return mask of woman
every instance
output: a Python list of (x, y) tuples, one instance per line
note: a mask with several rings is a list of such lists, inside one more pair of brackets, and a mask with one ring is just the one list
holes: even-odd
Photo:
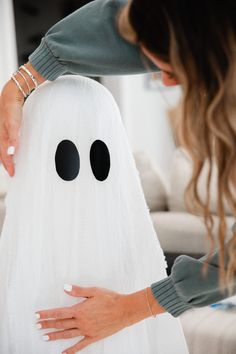
[[(1, 160), (11, 176), (14, 174), (13, 154), (17, 147), (24, 93), (30, 92), (35, 86), (30, 74), (41, 84), (45, 79), (53, 80), (64, 73), (76, 73), (92, 75), (123, 74), (141, 73), (147, 71), (147, 64), (153, 70), (161, 70), (163, 84), (169, 85), (181, 84), (183, 91), (183, 114), (177, 125), (178, 133), (181, 142), (191, 154), (194, 164), (193, 178), (188, 190), (189, 203), (193, 210), (203, 212), (209, 237), (211, 238), (212, 221), (209, 210), (210, 191), (206, 203), (199, 198), (196, 186), (204, 161), (209, 160), (209, 182), (213, 163), (218, 166), (218, 215), (220, 219), (219, 238), (219, 251), (198, 260), (185, 256), (179, 256), (174, 265), (170, 276), (148, 288), (147, 297), (145, 289), (129, 295), (118, 294), (105, 289), (66, 286), (65, 290), (69, 295), (89, 298), (83, 303), (77, 305), (74, 314), (73, 328), (78, 328), (84, 338), (74, 346), (67, 349), (65, 353), (75, 353), (96, 341), (148, 317), (167, 311), (175, 317), (195, 306), (203, 306), (227, 297), (229, 293), (225, 290), (231, 286), (231, 294), (236, 292), (234, 276), (236, 265), (235, 249), (236, 233), (234, 229), (232, 241), (226, 246), (224, 240), (226, 229), (224, 214), (224, 200), (228, 202), (234, 215), (236, 215), (235, 185), (236, 177), (236, 121), (234, 117), (235, 105), (235, 81), (236, 5), (233, 1), (227, 0), (223, 4), (212, 1), (154, 0), (133, 0), (128, 5), (122, 0), (98, 0), (77, 11), (57, 24), (49, 30), (41, 44), (29, 58), (29, 62), (4, 87), (1, 98), (0, 119), (0, 146)], [(64, 321), (70, 314), (70, 308), (37, 311), (37, 316), (43, 329), (56, 328), (55, 332), (48, 334), (48, 340), (63, 339), (69, 329)], [(207, 272), (202, 272), (205, 260), (209, 261)], [(147, 299), (151, 310), (147, 312)]]

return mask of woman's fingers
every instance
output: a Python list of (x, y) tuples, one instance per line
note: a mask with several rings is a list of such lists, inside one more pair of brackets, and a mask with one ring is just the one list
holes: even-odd
[(76, 328), (76, 321), (73, 319), (62, 319), (58, 320), (50, 320), (38, 322), (37, 325), (38, 329), (46, 329), (50, 328), (61, 329), (69, 329)]
[[(1, 160), (4, 167), (7, 171), (10, 176), (13, 176), (15, 171), (14, 164), (14, 154), (8, 154), (8, 150), (10, 152), (14, 150), (15, 152), (16, 148), (15, 146), (0, 142), (1, 148), (0, 147), (1, 156)], [(10, 146), (10, 150), (9, 148)]]
[(73, 285), (65, 284), (64, 289), (69, 295), (76, 297), (80, 297), (85, 299), (88, 298), (93, 297), (98, 294), (99, 290), (99, 288), (93, 287), (84, 287)]
[(11, 177), (14, 173), (14, 164), (13, 155), (9, 155), (7, 152), (7, 151), (9, 147), (8, 140), (4, 139), (3, 138), (2, 140), (0, 136), (0, 148), (1, 161), (4, 167), (8, 172)]
[(57, 340), (66, 339), (82, 336), (80, 330), (76, 329), (67, 329), (69, 330), (64, 330), (56, 332), (52, 332), (44, 334), (43, 337), (44, 340), (47, 341)]
[(10, 176), (13, 176), (15, 171), (14, 166), (14, 161), (12, 155), (11, 157), (9, 156), (8, 158), (4, 158), (2, 159), (2, 163), (4, 167), (7, 171)]
[(85, 338), (81, 340), (73, 346), (69, 348), (62, 352), (64, 353), (61, 354), (74, 354), (88, 346), (95, 342), (95, 340), (90, 339), (92, 338), (83, 337)]
[(59, 319), (73, 318), (74, 316), (74, 311), (72, 307), (64, 307), (60, 308), (53, 308), (55, 309), (37, 311), (35, 314), (36, 318), (39, 319), (46, 319), (50, 318)]

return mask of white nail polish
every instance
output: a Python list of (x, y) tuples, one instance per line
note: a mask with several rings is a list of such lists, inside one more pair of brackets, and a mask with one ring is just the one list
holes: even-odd
[(43, 328), (42, 327), (42, 326), (39, 322), (37, 325), (36, 323), (36, 328), (39, 329)]
[(47, 335), (43, 335), (43, 337), (42, 337), (44, 341), (48, 341), (49, 340), (49, 336)]
[(64, 290), (68, 291), (69, 293), (72, 289), (72, 285), (68, 284), (65, 284), (64, 286)]
[(35, 314), (35, 319), (40, 319), (40, 314), (36, 313)]
[(9, 146), (7, 150), (7, 154), (10, 155), (14, 155), (15, 151), (15, 147), (13, 146)]

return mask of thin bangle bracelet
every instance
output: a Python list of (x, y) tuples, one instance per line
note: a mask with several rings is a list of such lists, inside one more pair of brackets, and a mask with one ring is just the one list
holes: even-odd
[(34, 84), (36, 89), (38, 87), (38, 83), (36, 79), (30, 71), (23, 65), (19, 67), (21, 68), (20, 69), (24, 70), (28, 75)]
[(145, 289), (147, 303), (148, 305), (149, 311), (153, 318), (154, 317), (155, 319), (156, 315), (153, 314), (149, 301), (148, 296), (148, 288)]
[(24, 80), (27, 86), (28, 91), (28, 95), (30, 95), (31, 91), (29, 84), (24, 74), (19, 70), (16, 72), (19, 73)]
[(13, 74), (11, 77), (11, 78), (15, 83), (23, 95), (25, 99), (26, 97), (27, 99), (27, 95), (22, 88), (20, 84), (15, 77), (16, 74)]

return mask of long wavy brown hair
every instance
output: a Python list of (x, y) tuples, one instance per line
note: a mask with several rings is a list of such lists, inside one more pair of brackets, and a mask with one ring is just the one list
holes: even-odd
[[(214, 165), (217, 169), (217, 215), (219, 219), (218, 239), (220, 272), (219, 277), (221, 288), (232, 290), (233, 277), (236, 272), (236, 230), (234, 230), (232, 239), (226, 244), (225, 240), (227, 229), (225, 214), (225, 206), (227, 202), (235, 218), (236, 216), (236, 2), (232, 0), (221, 2), (210, 0), (132, 0), (129, 5), (129, 22), (136, 35), (137, 43), (142, 44), (164, 61), (171, 64), (182, 87), (183, 95), (182, 113), (175, 124), (177, 134), (180, 142), (190, 154), (193, 162), (193, 174), (186, 191), (186, 202), (191, 212), (203, 215), (210, 245), (207, 261), (209, 261), (215, 242), (213, 235), (213, 219), (210, 209), (211, 192), (210, 185)], [(206, 162), (209, 167), (207, 182), (207, 196), (205, 201), (200, 197), (198, 189), (199, 178)], [(203, 270), (207, 270), (207, 262)]]

